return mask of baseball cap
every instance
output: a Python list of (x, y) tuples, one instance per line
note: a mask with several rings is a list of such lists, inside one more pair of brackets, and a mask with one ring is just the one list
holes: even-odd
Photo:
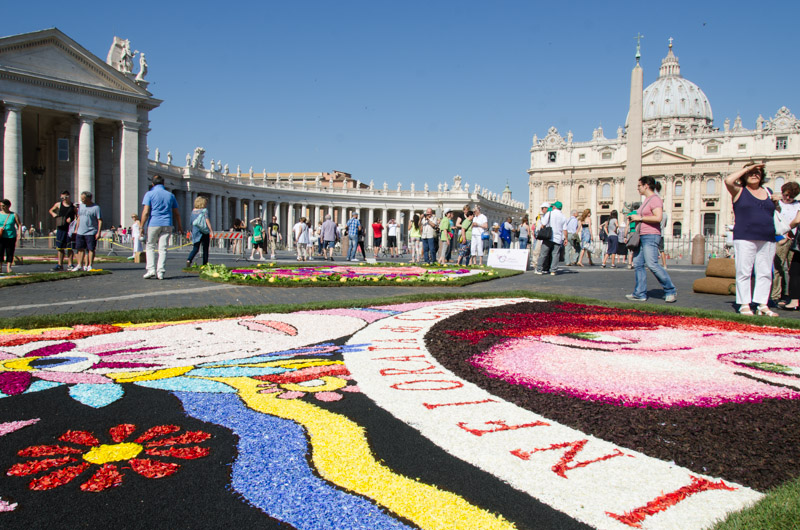
[(549, 208), (550, 206), (551, 205), (547, 202), (543, 202), (540, 206), (540, 208)]
[(553, 203), (553, 206), (558, 209), (561, 209), (563, 206), (561, 202), (559, 201), (557, 201)]

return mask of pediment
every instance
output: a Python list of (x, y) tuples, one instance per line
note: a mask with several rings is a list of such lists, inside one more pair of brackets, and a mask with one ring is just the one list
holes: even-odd
[(693, 158), (661, 147), (655, 147), (650, 149), (642, 154), (642, 164), (658, 164), (693, 161)]
[(26, 76), (101, 90), (127, 93), (134, 96), (149, 97), (149, 92), (138, 86), (135, 82), (113, 68), (55, 28), (52, 29), (0, 39), (0, 69)]

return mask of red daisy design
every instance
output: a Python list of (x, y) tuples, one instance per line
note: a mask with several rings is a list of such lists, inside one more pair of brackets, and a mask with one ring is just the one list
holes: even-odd
[[(178, 435), (168, 436), (181, 430), (177, 425), (161, 425), (152, 427), (131, 442), (127, 441), (137, 430), (134, 424), (119, 424), (108, 429), (112, 444), (104, 444), (90, 431), (70, 430), (59, 436), (58, 441), (69, 445), (41, 445), (29, 446), (17, 452), (18, 456), (34, 458), (14, 465), (6, 472), (8, 476), (29, 476), (49, 471), (46, 475), (31, 480), (29, 486), (30, 490), (46, 490), (66, 485), (92, 467), (96, 470), (80, 487), (81, 491), (97, 492), (121, 485), (124, 477), (123, 470), (129, 469), (144, 477), (154, 479), (170, 476), (179, 470), (180, 464), (149, 458), (140, 458), (141, 455), (189, 460), (207, 457), (211, 449), (197, 445), (212, 437), (209, 433), (201, 431), (187, 431)], [(128, 465), (119, 465), (122, 461)]]

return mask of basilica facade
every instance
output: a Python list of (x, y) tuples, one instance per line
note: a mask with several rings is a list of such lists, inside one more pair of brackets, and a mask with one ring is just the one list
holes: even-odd
[(432, 207), (440, 217), (446, 210), (460, 210), (466, 204), (479, 205), (492, 222), (512, 217), (517, 222), (525, 212), (524, 204), (512, 198), (509, 188), (499, 193), (473, 186), (459, 176), (418, 187), (359, 181), (343, 171), (275, 173), (233, 170), (226, 164), (204, 161), (205, 149), (198, 147), (184, 159), (174, 160), (169, 151), (164, 161), (158, 149), (148, 149), (149, 113), (163, 103), (148, 91), (146, 55), (133, 50), (129, 41), (115, 37), (104, 61), (56, 28), (0, 38), (0, 141), (3, 196), (12, 201), (12, 210), (19, 213), (24, 224), (34, 224), (40, 232), (50, 232), (56, 224), (48, 212), (63, 190), (70, 190), (75, 201), (83, 190), (93, 192), (95, 202), (101, 206), (106, 225), (128, 226), (131, 214), (141, 212), (141, 201), (154, 175), (164, 176), (167, 188), (174, 192), (186, 219), (197, 196), (207, 196), (215, 230), (227, 230), (235, 219), (278, 218), (285, 240), (291, 244), (290, 227), (303, 216), (315, 225), (328, 215), (341, 224), (356, 210), (363, 220), (369, 222), (395, 220), (403, 226), (416, 214)]
[[(765, 163), (768, 176), (767, 185), (777, 191), (785, 181), (800, 180), (800, 122), (787, 107), (781, 107), (769, 119), (759, 116), (753, 128), (747, 128), (739, 117), (724, 120), (722, 128), (715, 126), (710, 101), (699, 87), (681, 75), (680, 65), (670, 42), (668, 52), (661, 65), (658, 79), (644, 89), (642, 96), (642, 174), (652, 176), (661, 184), (667, 223), (664, 233), (666, 237), (691, 237), (698, 234), (709, 236), (724, 234), (725, 226), (733, 223), (731, 200), (722, 179), (751, 161)], [(628, 122), (625, 128), (619, 127), (613, 136), (608, 138), (601, 127), (594, 130), (590, 141), (574, 141), (571, 131), (564, 136), (552, 126), (543, 138), (533, 137), (529, 175), (529, 194), (531, 213), (535, 215), (541, 202), (561, 200), (565, 211), (591, 209), (594, 230), (614, 209), (621, 213), (626, 209), (624, 190), (627, 164)]]

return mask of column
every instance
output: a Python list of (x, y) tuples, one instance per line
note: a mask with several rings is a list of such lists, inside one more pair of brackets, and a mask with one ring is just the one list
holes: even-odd
[(237, 197), (234, 201), (234, 210), (232, 214), (231, 224), (232, 223), (234, 219), (241, 219), (242, 211), (242, 206), (241, 199)]
[(95, 195), (95, 154), (94, 131), (94, 121), (97, 117), (85, 115), (80, 115), (79, 149), (78, 150), (78, 182), (79, 192), (88, 191)]
[(316, 205), (315, 207), (314, 214), (314, 219), (312, 227), (313, 226), (316, 230), (316, 227), (319, 223), (321, 219), (321, 209), (320, 205)]
[(672, 237), (672, 224), (674, 220), (672, 215), (674, 202), (673, 199), (673, 195), (674, 175), (668, 174), (670, 175), (665, 175), (663, 195), (664, 213), (667, 217), (667, 222), (665, 227), (662, 232), (662, 237)]
[(599, 224), (599, 216), (597, 195), (598, 179), (589, 179), (588, 183), (590, 191), (590, 202), (592, 225), (592, 229), (596, 233), (591, 235), (594, 239), (594, 235), (599, 232), (598, 228)]
[(683, 177), (683, 191), (682, 206), (683, 210), (682, 229), (682, 237), (689, 238), (695, 234), (691, 233), (691, 213), (692, 185), (693, 175), (684, 174)]
[(132, 212), (141, 212), (139, 189), (139, 161), (138, 157), (139, 143), (139, 133), (140, 123), (123, 121), (121, 125), (122, 129), (121, 133), (120, 166), (120, 209), (121, 215), (128, 215)]
[(385, 204), (382, 213), (383, 235), (383, 243), (385, 247), (387, 245), (386, 244), (388, 236), (387, 228), (386, 228), (388, 224), (388, 209), (387, 209)]
[(693, 186), (692, 195), (693, 200), (692, 203), (692, 235), (703, 234), (702, 227), (702, 211), (701, 200), (702, 196), (701, 187), (702, 175), (692, 175), (692, 188)]
[(5, 103), (5, 126), (3, 158), (4, 162), (3, 171), (3, 195), (11, 201), (13, 210), (20, 213), (24, 212), (23, 195), (23, 171), (22, 148), (22, 124), (21, 117), (23, 106), (9, 103)]
[(293, 241), (293, 229), (295, 222), (295, 205), (289, 202), (287, 210), (287, 219), (286, 230), (287, 228), (286, 246), (287, 250), (291, 250), (294, 248)]
[(182, 218), (183, 223), (185, 231), (189, 230), (190, 228), (189, 224), (191, 212), (194, 207), (194, 201), (197, 197), (198, 193), (187, 190), (182, 190), (184, 191), (179, 192), (182, 196), (183, 201)]
[(368, 248), (370, 247), (374, 247), (374, 233), (372, 229), (372, 225), (375, 221), (373, 208), (368, 208), (368, 223), (365, 229), (365, 244)]
[(342, 205), (339, 209), (339, 215), (338, 220), (336, 220), (337, 224), (340, 225), (345, 225), (347, 221), (346, 210), (347, 209), (343, 206)]
[(622, 192), (623, 194), (622, 185), (625, 179), (618, 177), (614, 177), (614, 196), (613, 209), (617, 211), (621, 216), (622, 212), (621, 210), (622, 206)]

